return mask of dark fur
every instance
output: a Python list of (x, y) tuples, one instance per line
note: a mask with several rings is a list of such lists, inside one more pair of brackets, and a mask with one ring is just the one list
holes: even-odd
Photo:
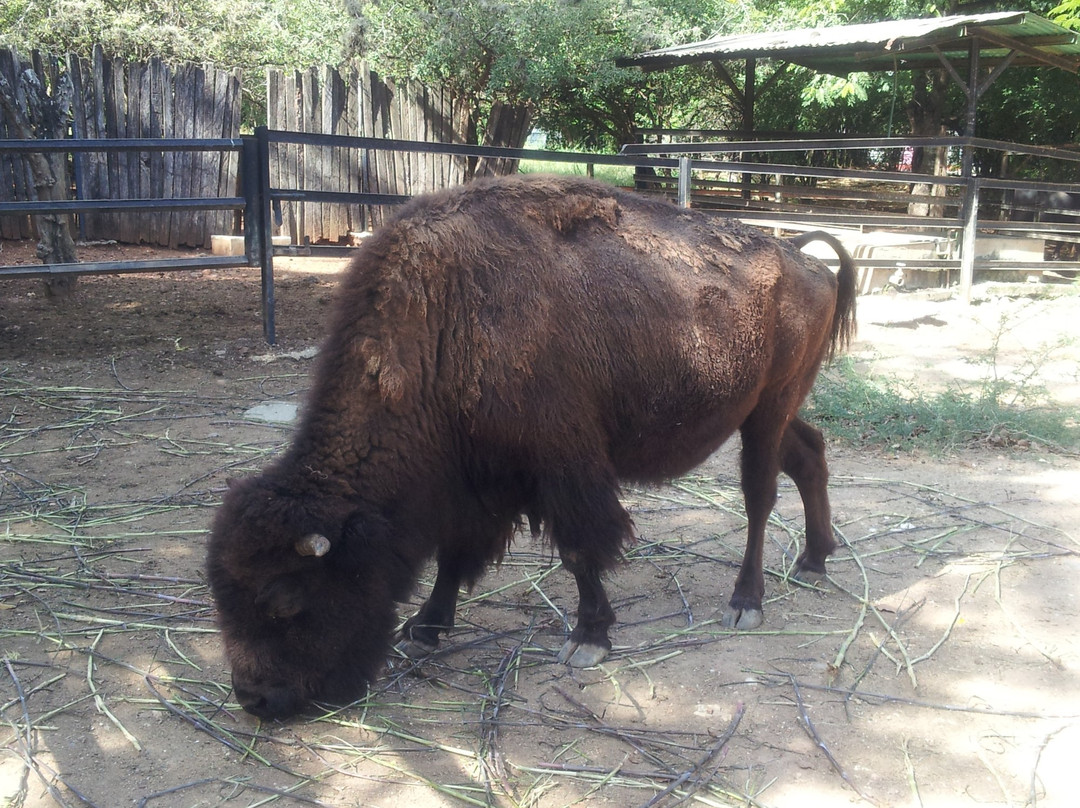
[[(404, 632), (421, 648), (431, 648), (452, 624), (457, 592), (503, 554), (522, 516), (542, 526), (580, 586), (579, 616), (565, 655), (576, 665), (607, 651), (613, 615), (600, 581), (631, 537), (631, 521), (618, 500), (619, 481), (658, 482), (696, 467), (737, 429), (743, 434), (743, 483), (750, 519), (747, 553), (729, 609), (732, 626), (761, 622), (762, 537), (781, 468), (795, 478), (807, 508), (807, 549), (799, 560), (800, 571), (822, 573), (832, 542), (821, 435), (795, 417), (823, 359), (849, 337), (853, 325), (854, 277), (845, 254), (839, 278), (790, 244), (748, 228), (585, 181), (536, 177), (484, 182), (415, 200), (361, 248), (344, 280), (298, 434), (287, 453), (259, 476), (232, 486), (214, 522), (207, 568), (240, 702), (262, 716), (289, 715), (311, 699), (344, 701), (359, 695), (383, 665), (395, 619), (395, 602), (407, 598), (421, 564), (434, 555), (440, 564), (435, 590)], [(308, 532), (327, 536), (332, 550), (322, 558), (298, 556), (292, 545)]]

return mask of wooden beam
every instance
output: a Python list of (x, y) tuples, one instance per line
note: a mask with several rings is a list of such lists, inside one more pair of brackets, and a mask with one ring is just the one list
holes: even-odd
[(1041, 50), (1024, 38), (1010, 37), (988, 28), (975, 28), (973, 35), (979, 39), (989, 42), (999, 47), (1006, 48), (1020, 52), (1047, 64), (1074, 73), (1080, 72), (1080, 59), (1070, 59), (1059, 54), (1051, 53)]

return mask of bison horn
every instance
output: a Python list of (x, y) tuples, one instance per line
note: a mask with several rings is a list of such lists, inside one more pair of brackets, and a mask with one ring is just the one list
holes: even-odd
[(330, 542), (326, 537), (319, 534), (309, 534), (296, 542), (295, 549), (300, 556), (307, 556), (322, 557), (329, 551), (331, 546)]

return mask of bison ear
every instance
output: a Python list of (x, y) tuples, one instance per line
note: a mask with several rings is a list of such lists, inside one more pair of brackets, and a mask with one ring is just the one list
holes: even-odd
[(318, 534), (308, 534), (296, 542), (294, 546), (297, 553), (302, 556), (322, 557), (331, 549), (331, 543), (325, 536)]

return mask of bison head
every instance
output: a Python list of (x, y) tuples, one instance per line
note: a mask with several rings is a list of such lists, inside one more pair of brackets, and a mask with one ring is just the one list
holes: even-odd
[(299, 495), (264, 478), (253, 478), (231, 486), (214, 522), (208, 549), (207, 574), (217, 607), (237, 700), (245, 710), (264, 719), (294, 715), (312, 700), (346, 704), (362, 695), (382, 666), (395, 622), (395, 600), (402, 598), (411, 582), (411, 568), (393, 551), (385, 519), (335, 499)]

